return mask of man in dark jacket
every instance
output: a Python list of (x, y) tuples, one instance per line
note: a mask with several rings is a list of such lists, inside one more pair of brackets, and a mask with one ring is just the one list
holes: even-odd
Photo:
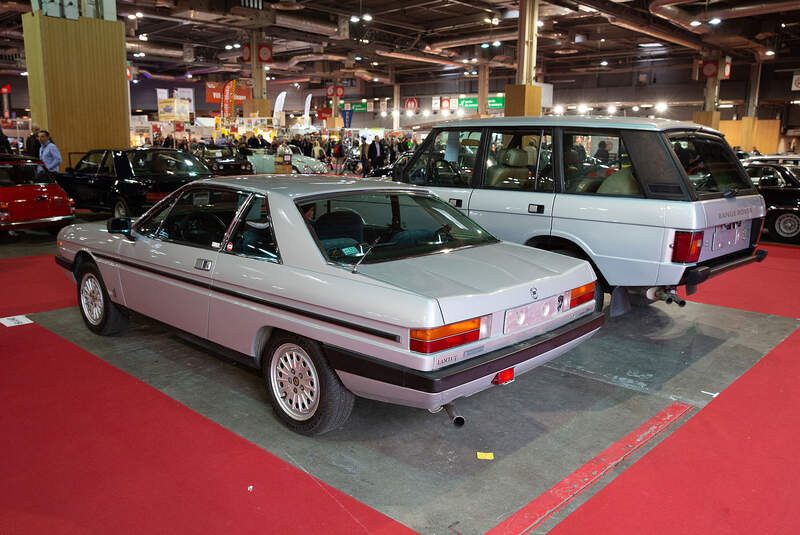
[(381, 162), (383, 157), (383, 151), (381, 146), (379, 137), (376, 135), (372, 142), (369, 146), (368, 153), (368, 157), (371, 163), (371, 166), (374, 168), (380, 167)]
[(38, 134), (40, 129), (38, 124), (31, 124), (31, 134), (26, 138), (24, 153), (29, 156), (33, 157), (38, 158), (39, 156), (40, 143), (38, 139)]

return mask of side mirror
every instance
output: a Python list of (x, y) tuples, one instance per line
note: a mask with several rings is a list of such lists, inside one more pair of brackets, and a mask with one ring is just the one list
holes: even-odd
[(132, 234), (131, 219), (123, 217), (124, 218), (112, 218), (107, 221), (107, 231), (111, 234), (124, 234), (130, 241), (135, 239)]

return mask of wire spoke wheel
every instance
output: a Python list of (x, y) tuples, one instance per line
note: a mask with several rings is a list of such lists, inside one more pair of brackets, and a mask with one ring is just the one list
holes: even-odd
[(288, 343), (280, 346), (273, 353), (269, 367), (270, 381), (274, 396), (281, 410), (293, 419), (299, 421), (305, 421), (314, 416), (319, 405), (320, 391), (319, 375), (313, 361), (303, 348), (295, 344)]
[(103, 319), (104, 307), (104, 298), (100, 283), (93, 273), (87, 273), (81, 281), (80, 296), (81, 307), (87, 320), (95, 326), (100, 325)]
[(773, 226), (777, 234), (781, 237), (787, 239), (792, 239), (800, 236), (800, 216), (793, 213), (785, 213), (780, 215), (776, 218)]

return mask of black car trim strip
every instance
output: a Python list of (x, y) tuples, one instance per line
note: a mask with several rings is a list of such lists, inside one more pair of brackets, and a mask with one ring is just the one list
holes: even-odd
[(436, 371), (425, 372), (387, 363), (368, 356), (335, 346), (325, 345), (324, 349), (329, 362), (334, 369), (370, 379), (426, 393), (439, 393), (517, 365), (550, 351), (597, 329), (603, 325), (606, 316), (601, 312), (595, 312), (552, 331), (533, 338)]
[(55, 255), (54, 259), (56, 264), (65, 269), (71, 272), (73, 268), (73, 262), (72, 262), (61, 256)]
[(754, 262), (761, 262), (768, 254), (766, 250), (762, 249), (758, 249), (751, 254), (736, 257), (732, 259), (726, 259), (718, 262), (710, 261), (706, 264), (693, 267), (686, 270), (679, 284), (680, 285), (694, 286), (726, 272)]
[(339, 326), (396, 342), (401, 342), (400, 336), (394, 334), (330, 317), (320, 314), (303, 310), (298, 308), (257, 297), (210, 283), (170, 273), (116, 257), (99, 253), (93, 253), (97, 257), (109, 260), (158, 275), (208, 289), (214, 292), (225, 294), (236, 298), (299, 315), (311, 319)]

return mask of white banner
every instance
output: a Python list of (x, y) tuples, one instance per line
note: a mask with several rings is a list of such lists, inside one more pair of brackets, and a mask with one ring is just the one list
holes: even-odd
[(373, 112), (374, 110), (374, 103), (373, 101), (369, 101), (366, 103), (367, 107), (367, 112)]
[(312, 95), (310, 92), (305, 99), (304, 114), (304, 126), (307, 127), (310, 125), (310, 108), (312, 99)]
[(157, 89), (156, 90), (157, 96), (157, 100), (169, 99), (169, 94), (168, 89), (159, 88)]
[(432, 98), (431, 103), (431, 107), (432, 111), (439, 111), (440, 109), (440, 97), (436, 96)]
[(193, 113), (195, 112), (194, 94), (194, 88), (177, 88), (176, 93), (177, 98), (189, 100), (190, 104), (190, 112)]
[(791, 90), (796, 91), (800, 91), (800, 72), (794, 72), (793, 74)]
[(283, 92), (279, 93), (275, 101), (273, 117), (273, 122), (277, 125), (282, 124), (283, 118), (283, 108), (287, 93), (286, 91), (281, 91)]

